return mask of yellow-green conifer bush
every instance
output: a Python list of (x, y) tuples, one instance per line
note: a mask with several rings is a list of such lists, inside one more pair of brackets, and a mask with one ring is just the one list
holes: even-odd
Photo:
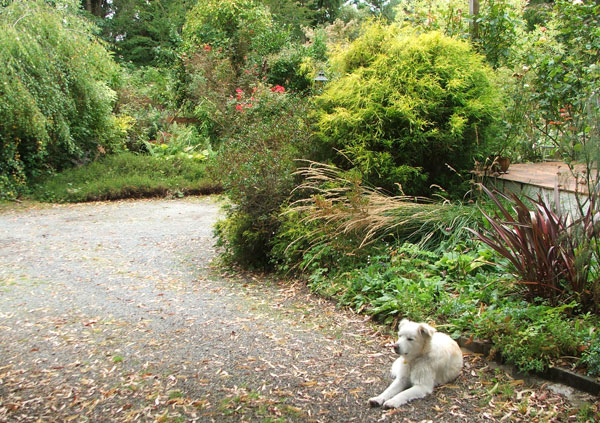
[(474, 161), (483, 157), (493, 150), (497, 124), (502, 111), (502, 103), (492, 70), (467, 42), (456, 40), (437, 32), (419, 33), (395, 26), (385, 26), (375, 23), (367, 26), (362, 36), (332, 58), (333, 66), (339, 77), (329, 84), (316, 102), (317, 135), (325, 153), (340, 166), (358, 168), (371, 183), (392, 190), (399, 183), (406, 194), (428, 195), (431, 184), (437, 184), (458, 194), (466, 187), (465, 176), (474, 166)]

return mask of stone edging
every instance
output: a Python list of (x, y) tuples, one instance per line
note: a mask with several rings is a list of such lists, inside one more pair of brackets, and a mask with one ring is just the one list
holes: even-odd
[[(552, 367), (545, 371), (534, 374), (542, 378), (553, 382), (560, 383), (585, 392), (595, 395), (600, 395), (600, 382), (596, 379), (561, 368), (557, 367)], [(492, 348), (492, 343), (481, 341), (461, 336), (457, 341), (460, 346), (475, 353), (488, 356)]]

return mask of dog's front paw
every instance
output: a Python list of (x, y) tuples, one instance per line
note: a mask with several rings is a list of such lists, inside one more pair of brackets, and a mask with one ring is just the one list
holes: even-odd
[(369, 405), (372, 407), (380, 407), (384, 402), (383, 398), (379, 397), (373, 397), (368, 400)]
[(385, 401), (383, 404), (383, 408), (386, 409), (394, 409), (399, 407), (404, 404), (405, 404), (405, 401), (404, 401), (392, 399)]

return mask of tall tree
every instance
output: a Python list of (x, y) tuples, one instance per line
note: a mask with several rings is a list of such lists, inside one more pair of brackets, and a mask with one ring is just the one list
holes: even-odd
[(170, 54), (179, 45), (181, 29), (185, 20), (185, 15), (192, 1), (188, 0), (113, 0), (108, 4), (103, 5), (105, 17), (100, 23), (103, 38), (112, 44), (119, 60), (133, 63), (137, 65), (156, 65), (166, 56)]
[(308, 27), (313, 24), (315, 17), (315, 12), (306, 6), (302, 4), (304, 2), (293, 0), (262, 0), (262, 3), (267, 6), (271, 13), (274, 21), (278, 24), (290, 27), (294, 35), (301, 38), (303, 34), (302, 27)]
[(354, 4), (357, 8), (366, 9), (373, 15), (384, 18), (389, 21), (393, 20), (395, 16), (394, 8), (398, 5), (399, 1), (397, 0), (352, 0), (349, 4)]
[(315, 14), (314, 20), (314, 24), (318, 24), (330, 22), (330, 23), (335, 20), (342, 5), (344, 3), (343, 0), (308, 0), (299, 2), (303, 5), (306, 5), (309, 9), (313, 10)]

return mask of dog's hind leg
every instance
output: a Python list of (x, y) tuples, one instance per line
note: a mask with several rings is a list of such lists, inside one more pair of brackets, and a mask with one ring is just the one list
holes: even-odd
[(374, 406), (380, 406), (390, 399), (396, 396), (409, 386), (409, 379), (402, 377), (397, 377), (390, 385), (387, 389), (378, 396), (369, 399), (369, 405)]
[(425, 385), (415, 385), (410, 388), (400, 392), (392, 398), (387, 400), (383, 404), (384, 408), (397, 408), (402, 405), (414, 399), (422, 398), (432, 393), (433, 391), (433, 383)]

